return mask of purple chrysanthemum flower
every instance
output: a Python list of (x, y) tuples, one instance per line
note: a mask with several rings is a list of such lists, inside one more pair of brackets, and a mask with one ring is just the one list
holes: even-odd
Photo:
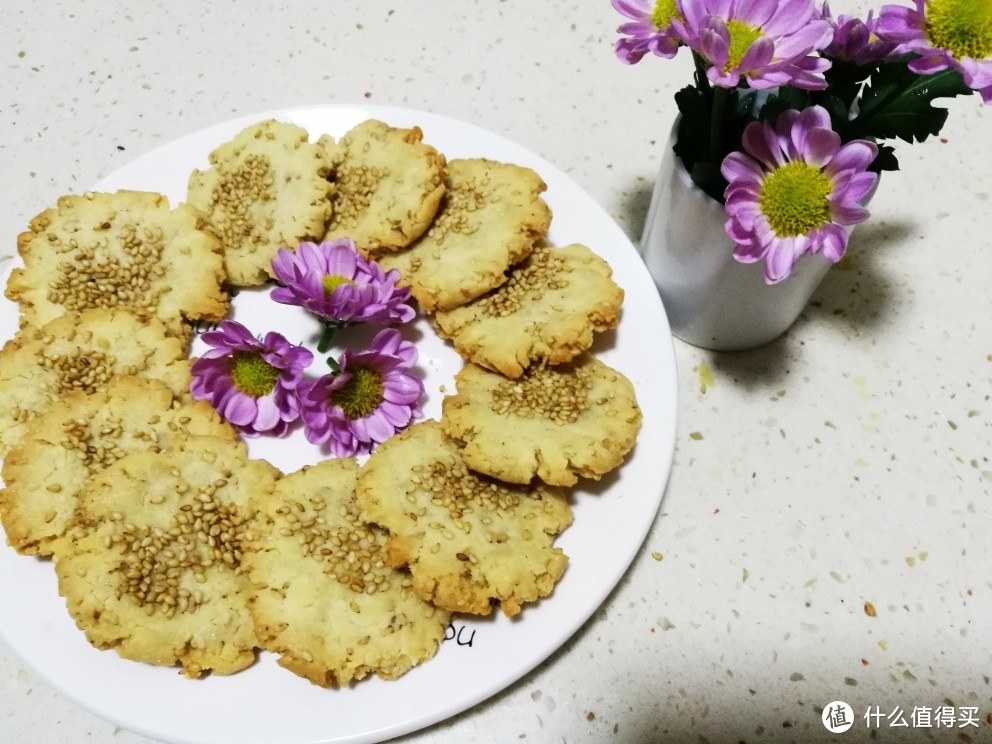
[(921, 75), (934, 73), (949, 68), (957, 70), (968, 87), (978, 91), (985, 103), (992, 103), (992, 4), (987, 0), (914, 0), (916, 9), (893, 5), (884, 5), (879, 14), (877, 34), (888, 41), (899, 44), (898, 53), (918, 53), (918, 58), (911, 61), (908, 68)]
[(318, 244), (307, 242), (300, 243), (295, 252), (281, 247), (272, 263), (275, 278), (285, 286), (274, 289), (271, 294), (272, 299), (280, 303), (300, 306), (323, 319), (341, 324), (360, 322), (381, 325), (412, 320), (416, 312), (407, 302), (410, 296), (410, 289), (395, 286), (401, 275), (395, 269), (385, 273), (375, 261), (368, 261), (358, 252), (349, 238)]
[(300, 416), (296, 395), (297, 386), (301, 383), (304, 369), (313, 361), (313, 354), (305, 348), (291, 345), (282, 335), (271, 331), (260, 342), (239, 322), (225, 320), (218, 331), (203, 333), (202, 338), (211, 348), (191, 365), (191, 394), (196, 399), (207, 399), (222, 417), (249, 437), (263, 433), (281, 437)]
[(661, 57), (670, 58), (674, 57), (681, 43), (671, 27), (671, 18), (682, 18), (676, 4), (676, 0), (611, 0), (613, 7), (632, 21), (621, 25), (616, 31), (629, 37), (617, 40), (615, 50), (617, 57), (626, 64), (638, 63), (646, 53), (651, 52)]
[(327, 375), (300, 388), (299, 397), (306, 438), (313, 444), (328, 444), (333, 454), (340, 457), (347, 457), (370, 450), (373, 444), (382, 442), (409, 425), (421, 412), (418, 401), (425, 390), (422, 381), (410, 372), (417, 359), (417, 352), (413, 344), (402, 340), (399, 332), (392, 328), (378, 332), (367, 350), (355, 352), (346, 349), (339, 360), (339, 373)]
[(746, 127), (743, 137), (745, 153), (733, 152), (724, 159), (720, 170), (729, 183), (726, 191), (727, 233), (736, 243), (734, 257), (745, 263), (765, 260), (765, 281), (772, 285), (789, 276), (797, 258), (807, 253), (821, 253), (832, 262), (838, 261), (846, 250), (848, 235), (844, 227), (864, 221), (870, 214), (858, 203), (872, 190), (878, 175), (866, 170), (877, 155), (877, 147), (869, 141), (855, 140), (842, 146), (839, 135), (831, 129), (829, 116), (824, 108), (816, 106), (799, 112), (792, 110), (781, 113), (774, 127), (762, 122), (753, 122)]
[(832, 60), (840, 60), (860, 66), (871, 66), (894, 57), (897, 44), (883, 40), (876, 35), (878, 21), (870, 10), (864, 22), (859, 18), (840, 15), (834, 20), (826, 1), (822, 9), (822, 18), (832, 24), (833, 36), (831, 43), (823, 50), (823, 55)]
[(821, 90), (827, 86), (822, 73), (830, 67), (829, 60), (812, 54), (828, 44), (833, 36), (830, 24), (818, 16), (812, 0), (677, 0), (685, 22), (673, 17), (671, 24), (675, 33), (694, 51), (711, 64), (705, 74), (714, 85), (727, 88), (736, 87), (744, 77), (751, 88), (760, 89), (788, 85), (807, 90)]

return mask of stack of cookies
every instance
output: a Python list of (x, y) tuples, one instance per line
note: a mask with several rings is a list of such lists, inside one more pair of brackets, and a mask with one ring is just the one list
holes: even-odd
[[(552, 218), (540, 176), (526, 167), (483, 159), (446, 160), (421, 134), (370, 119), (336, 140), (271, 120), (251, 126), (209, 155), (210, 168), (191, 174), (186, 204), (171, 209), (162, 195), (131, 192), (69, 196), (36, 218), (17, 242), (25, 267), (12, 273), (6, 295), (21, 305), (20, 331), (0, 352), (0, 454), (4, 455), (0, 515), (10, 546), (27, 555), (51, 556), (70, 612), (91, 643), (137, 661), (178, 666), (188, 677), (235, 672), (251, 664), (258, 648), (278, 653), (280, 665), (320, 686), (344, 685), (373, 673), (390, 680), (435, 655), (452, 612), (487, 616), (497, 605), (508, 617), (553, 591), (569, 560), (553, 541), (573, 520), (566, 488), (616, 469), (634, 445), (641, 417), (630, 381), (589, 353), (596, 333), (616, 327), (623, 296), (607, 263), (584, 245), (553, 247), (546, 238)], [(225, 288), (264, 285), (279, 247), (342, 237), (351, 238), (363, 254), (400, 273), (434, 329), (465, 359), (455, 394), (443, 399), (441, 421), (422, 421), (377, 447), (362, 467), (353, 459), (329, 460), (287, 475), (261, 460), (250, 460), (235, 431), (207, 404), (189, 399), (189, 323), (220, 320), (229, 311)]]

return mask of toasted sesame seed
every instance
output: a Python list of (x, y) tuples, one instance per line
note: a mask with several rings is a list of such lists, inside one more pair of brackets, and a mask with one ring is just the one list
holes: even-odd
[(583, 367), (571, 367), (562, 369), (539, 366), (527, 371), (519, 380), (503, 380), (492, 390), (490, 408), (494, 413), (515, 415), (527, 418), (538, 417), (547, 419), (559, 424), (574, 423), (589, 406), (588, 395), (592, 385), (591, 374)]
[(545, 245), (538, 245), (527, 259), (512, 270), (508, 279), (505, 283), (479, 300), (479, 306), (483, 312), (492, 317), (504, 317), (515, 313), (522, 307), (541, 299), (545, 291), (562, 289), (568, 285), (567, 275), (571, 270), (567, 263), (551, 248)]

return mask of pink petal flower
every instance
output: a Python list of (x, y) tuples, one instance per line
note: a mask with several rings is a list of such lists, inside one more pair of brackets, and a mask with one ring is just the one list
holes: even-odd
[[(342, 324), (361, 323), (384, 325), (407, 322), (414, 317), (416, 311), (407, 303), (411, 289), (398, 287), (399, 273), (394, 270), (385, 273), (374, 261), (367, 261), (355, 248), (352, 240), (342, 239), (318, 244), (305, 242), (300, 244), (294, 252), (281, 247), (272, 263), (273, 274), (283, 286), (273, 290), (270, 296), (276, 302), (300, 306), (322, 319)], [(335, 277), (343, 280), (328, 297), (324, 284), (325, 277)]]
[[(311, 443), (326, 444), (337, 456), (347, 456), (370, 451), (373, 446), (384, 441), (410, 424), (421, 412), (418, 402), (424, 391), (423, 382), (410, 372), (417, 359), (415, 346), (402, 339), (397, 330), (385, 329), (376, 335), (367, 349), (358, 351), (346, 350), (338, 362), (340, 370), (339, 375), (327, 375), (301, 388), (299, 398), (305, 436)], [(353, 418), (339, 405), (334, 402), (334, 391), (341, 391), (362, 369), (375, 374), (381, 385), (381, 399), (373, 402), (375, 407), (366, 414)]]
[[(266, 334), (263, 341), (259, 341), (242, 325), (234, 321), (226, 320), (221, 323), (220, 330), (204, 333), (200, 338), (212, 347), (191, 365), (191, 394), (194, 399), (209, 401), (222, 417), (249, 437), (265, 432), (279, 437), (289, 430), (291, 424), (299, 418), (298, 406), (295, 401), (295, 391), (302, 379), (303, 371), (313, 360), (312, 353), (302, 347), (293, 346), (280, 334), (272, 332)], [(268, 366), (274, 377), (272, 389), (261, 395), (250, 386), (245, 389), (239, 386), (238, 359), (253, 358), (257, 365)]]
[[(742, 139), (745, 152), (730, 153), (724, 160), (720, 170), (729, 181), (725, 191), (726, 231), (735, 243), (734, 257), (741, 262), (765, 261), (765, 282), (776, 283), (789, 276), (797, 259), (808, 253), (822, 253), (830, 260), (837, 261), (846, 248), (847, 234), (843, 227), (865, 220), (869, 213), (858, 203), (871, 189), (878, 176), (866, 170), (877, 154), (876, 145), (863, 141), (854, 141), (841, 146), (839, 136), (830, 129), (829, 114), (819, 106), (800, 111), (784, 111), (774, 124), (755, 122), (748, 125)], [(818, 208), (815, 201), (807, 206), (804, 202), (774, 203), (776, 199), (820, 199), (818, 190), (808, 191), (806, 196), (795, 197), (794, 184), (784, 191), (771, 189), (767, 193), (770, 205), (764, 201), (765, 187), (779, 169), (796, 162), (820, 174), (811, 180), (828, 178), (830, 190), (825, 202)], [(809, 223), (797, 222), (796, 214), (802, 215), (805, 209)], [(797, 178), (793, 167), (783, 178)], [(825, 212), (830, 216), (824, 221), (820, 215)], [(804, 183), (786, 180), (785, 184)]]
[[(884, 41), (897, 44), (894, 54), (914, 53), (919, 56), (908, 63), (909, 69), (918, 74), (925, 75), (951, 68), (961, 74), (965, 85), (979, 92), (985, 102), (989, 104), (992, 93), (987, 90), (992, 84), (992, 56), (977, 61), (961, 49), (946, 49), (936, 45), (931, 39), (953, 37), (958, 33), (954, 31), (946, 35), (940, 33), (940, 24), (946, 22), (942, 17), (928, 18), (926, 12), (929, 4), (924, 0), (916, 0), (916, 10), (896, 5), (886, 5), (881, 8), (876, 28), (877, 35)], [(976, 6), (987, 12), (988, 0), (975, 0)], [(990, 19), (986, 14), (985, 21)]]
[(618, 32), (626, 37), (617, 40), (615, 47), (616, 56), (625, 64), (636, 64), (649, 52), (665, 58), (674, 57), (681, 45), (681, 41), (677, 35), (673, 25), (656, 25), (653, 17), (655, 4), (652, 0), (612, 0), (613, 8), (632, 21), (619, 25)]
[[(826, 45), (832, 37), (830, 22), (820, 19), (811, 0), (694, 0), (678, 0), (684, 22), (673, 22), (672, 27), (682, 42), (707, 61), (706, 75), (714, 84), (724, 87), (736, 87), (743, 77), (753, 89), (793, 84), (809, 89), (826, 87), (821, 74), (829, 65), (829, 61), (811, 55)], [(737, 22), (758, 30), (758, 37), (745, 50), (738, 61), (729, 59), (730, 37), (729, 22)]]

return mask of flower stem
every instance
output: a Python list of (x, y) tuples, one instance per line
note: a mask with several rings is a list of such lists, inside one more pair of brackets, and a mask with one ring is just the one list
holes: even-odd
[(710, 88), (709, 80), (706, 75), (707, 62), (698, 52), (693, 52), (693, 58), (695, 70), (695, 80), (697, 88), (702, 92)]
[(330, 349), (336, 332), (340, 326), (339, 325), (326, 322), (322, 324), (322, 330), (318, 341), (317, 350), (321, 353), (325, 353)]
[(325, 361), (330, 369), (332, 374), (336, 376), (340, 374), (340, 366), (337, 360), (332, 357), (327, 357)]

